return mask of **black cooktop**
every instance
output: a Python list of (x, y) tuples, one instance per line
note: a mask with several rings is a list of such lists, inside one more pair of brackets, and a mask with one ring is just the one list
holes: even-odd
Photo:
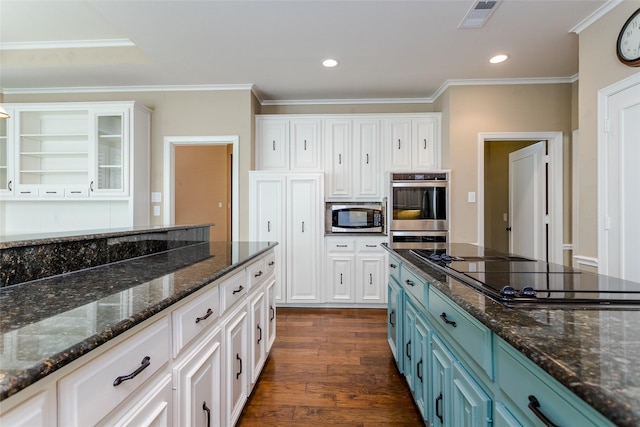
[(545, 303), (550, 304), (568, 304), (591, 305), (597, 304), (600, 309), (602, 305), (625, 306), (637, 305), (640, 309), (640, 283), (615, 278), (577, 270), (564, 266), (531, 259), (515, 255), (503, 254), (493, 250), (472, 245), (462, 244), (449, 244), (446, 249), (412, 249), (411, 252), (427, 264), (435, 267), (449, 275), (475, 288), (506, 305), (531, 304)]

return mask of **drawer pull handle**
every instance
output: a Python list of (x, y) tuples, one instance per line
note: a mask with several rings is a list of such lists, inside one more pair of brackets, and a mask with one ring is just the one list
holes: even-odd
[(263, 273), (261, 270), (256, 274), (253, 276), (256, 277), (256, 278), (261, 276)]
[(529, 401), (528, 408), (548, 427), (557, 427), (557, 425), (547, 418), (547, 417), (540, 409), (540, 404), (537, 398), (532, 395), (528, 396)]
[(211, 412), (210, 408), (207, 407), (206, 402), (207, 401), (203, 401), (202, 409), (206, 412), (207, 418), (207, 427), (210, 427), (211, 425)]
[(435, 401), (435, 411), (436, 415), (439, 419), (441, 424), (443, 424), (444, 423), (441, 409), (440, 404), (442, 402), (443, 396), (441, 391)]
[(346, 244), (337, 244), (336, 247), (343, 248), (345, 248), (349, 246)]
[(370, 248), (375, 248), (378, 246), (374, 244), (366, 244), (365, 247)]
[(233, 291), (232, 294), (235, 294), (240, 292), (245, 289), (244, 288), (241, 284), (241, 286), (239, 286), (239, 288)]
[(204, 316), (200, 317), (197, 317), (195, 321), (196, 324), (200, 322), (201, 321), (205, 320), (213, 314), (213, 312), (211, 308), (209, 308)]
[(240, 378), (239, 377), (242, 373), (242, 360), (237, 352), (236, 357), (236, 358), (239, 362), (239, 371), (236, 375), (236, 379)]
[(440, 317), (445, 323), (450, 325), (454, 327), (457, 327), (457, 323), (448, 319), (446, 314), (444, 311), (440, 316)]
[(262, 329), (260, 325), (257, 325), (257, 328), (259, 332), (259, 337), (257, 341), (257, 345), (258, 343), (259, 345), (262, 340)]
[(405, 347), (406, 354), (409, 360), (411, 360), (411, 340), (409, 340), (406, 344), (406, 349)]
[(421, 367), (423, 363), (423, 359), (420, 359), (416, 366), (416, 374), (420, 381), (423, 382), (423, 377), (421, 373)]
[(270, 306), (270, 310), (271, 314), (270, 321), (272, 322), (275, 318), (275, 310), (273, 306)]
[(150, 365), (150, 357), (146, 355), (141, 362), (141, 366), (136, 369), (135, 371), (128, 375), (122, 376), (117, 377), (114, 381), (113, 384), (114, 387), (119, 385), (123, 382), (134, 378)]
[(394, 269), (398, 267), (396, 264), (391, 263), (390, 265), (389, 263), (390, 268), (394, 268)]
[(407, 285), (411, 286), (415, 286), (415, 283), (412, 281), (408, 279), (405, 281)]
[(273, 266), (275, 263), (275, 261), (270, 261), (272, 262), (269, 262), (268, 266)]

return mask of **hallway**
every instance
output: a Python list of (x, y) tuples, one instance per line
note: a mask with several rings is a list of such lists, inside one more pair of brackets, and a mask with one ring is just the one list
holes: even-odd
[(403, 377), (398, 373), (387, 340), (386, 309), (323, 309), (277, 308), (277, 337), (269, 358), (258, 382), (237, 424), (241, 427), (254, 426), (348, 426), (352, 427), (393, 426), (417, 426), (424, 425)]

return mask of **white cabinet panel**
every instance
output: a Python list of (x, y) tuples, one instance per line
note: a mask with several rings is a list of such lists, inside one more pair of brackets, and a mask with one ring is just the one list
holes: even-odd
[(322, 158), (321, 121), (318, 119), (292, 119), (290, 122), (290, 129), (291, 145), (290, 149), (291, 163), (291, 171), (317, 171), (322, 169)]
[(242, 305), (230, 315), (223, 328), (224, 332), (225, 353), (224, 372), (224, 382), (225, 386), (224, 391), (224, 425), (234, 426), (240, 415), (248, 395), (248, 373), (250, 370), (248, 363), (247, 309), (246, 305)]
[(264, 171), (322, 171), (321, 119), (312, 117), (301, 117), (281, 115), (275, 116), (256, 116), (256, 169)]
[(0, 426), (23, 427), (53, 427), (57, 425), (56, 404), (56, 400), (55, 387), (39, 392), (11, 410), (0, 414)]
[(289, 124), (287, 119), (270, 119), (256, 118), (256, 166), (258, 170), (287, 170), (289, 166), (289, 161), (288, 157), (289, 151)]
[(352, 164), (352, 121), (348, 119), (329, 119), (325, 121), (325, 136), (327, 143), (328, 150), (326, 163), (327, 163), (327, 193), (328, 198), (337, 197), (348, 197), (352, 196), (352, 176), (351, 172)]
[(406, 115), (388, 116), (384, 118), (383, 131), (384, 139), (382, 144), (385, 155), (388, 159), (384, 169), (394, 171), (423, 170), (439, 169), (441, 164), (441, 155), (440, 150), (441, 146), (440, 113), (426, 113), (418, 115)]

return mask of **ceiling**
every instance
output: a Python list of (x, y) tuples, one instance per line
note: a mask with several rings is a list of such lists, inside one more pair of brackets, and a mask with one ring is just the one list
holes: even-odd
[[(507, 82), (516, 79), (531, 81), (575, 78), (578, 68), (578, 35), (571, 31), (616, 4), (605, 0), (500, 0), (488, 20), (480, 29), (462, 29), (459, 25), (474, 5), (474, 0), (354, 1), (320, 0), (260, 1), (118, 0), (102, 1), (86, 0), (62, 1), (0, 0), (0, 89), (5, 94), (44, 92), (72, 88), (76, 91), (139, 89), (213, 88), (226, 89), (251, 87), (263, 103), (287, 103), (335, 100), (397, 100), (430, 101), (447, 84), (466, 82)], [(510, 59), (500, 64), (489, 64), (488, 59), (496, 53), (507, 53)], [(330, 70), (321, 66), (321, 61), (329, 57), (337, 59), (340, 65)]]

